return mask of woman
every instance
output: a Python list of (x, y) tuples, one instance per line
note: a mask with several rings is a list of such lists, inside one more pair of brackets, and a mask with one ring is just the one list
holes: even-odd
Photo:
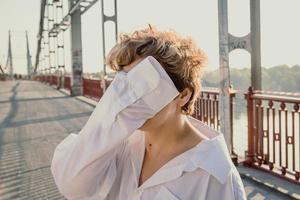
[(205, 55), (190, 38), (184, 38), (173, 31), (158, 31), (150, 26), (145, 29), (136, 31), (132, 34), (126, 34), (121, 36), (119, 41), (110, 52), (107, 58), (107, 63), (113, 70), (117, 71), (115, 78), (101, 98), (90, 118), (78, 135), (72, 133), (59, 144), (55, 150), (51, 166), (52, 174), (60, 192), (68, 199), (95, 199), (132, 200), (136, 199), (149, 200), (185, 200), (246, 199), (244, 188), (238, 172), (231, 161), (223, 135), (192, 117), (195, 102), (200, 91), (200, 75), (206, 59)]

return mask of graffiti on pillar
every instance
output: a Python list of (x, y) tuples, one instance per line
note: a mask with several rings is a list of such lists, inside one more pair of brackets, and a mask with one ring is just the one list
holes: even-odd
[(82, 73), (81, 65), (78, 63), (73, 63), (73, 71), (74, 75), (81, 75)]
[(228, 58), (228, 51), (226, 45), (222, 45), (222, 47), (221, 45), (219, 49), (220, 53), (219, 51), (220, 57), (222, 60), (226, 60), (227, 62)]
[(250, 35), (250, 32), (248, 35), (241, 37), (236, 37), (230, 34), (229, 35), (229, 52), (234, 50), (237, 49), (244, 49), (251, 53)]
[(77, 50), (73, 51), (72, 57), (73, 59), (73, 73), (76, 74), (81, 74), (82, 72), (82, 53), (81, 49), (79, 50)]
[(246, 47), (247, 41), (243, 40), (245, 41), (241, 41), (231, 42), (229, 45), (231, 50), (232, 49), (245, 49)]

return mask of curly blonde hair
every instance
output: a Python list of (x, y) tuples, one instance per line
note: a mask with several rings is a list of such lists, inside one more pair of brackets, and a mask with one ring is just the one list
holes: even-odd
[(153, 26), (149, 25), (149, 27), (132, 32), (134, 33), (121, 34), (117, 43), (110, 51), (106, 59), (106, 64), (110, 66), (113, 71), (121, 71), (123, 67), (130, 64), (138, 58), (143, 58), (149, 56), (153, 56), (162, 66), (171, 78), (179, 92), (181, 92), (186, 88), (190, 88), (192, 92), (192, 96), (186, 104), (182, 108), (183, 113), (190, 115), (194, 114), (194, 105), (200, 92), (201, 84), (200, 80), (202, 73), (202, 67), (206, 64), (207, 58), (206, 54), (200, 49), (196, 45), (195, 41), (190, 37), (183, 37), (173, 30), (163, 31), (159, 31)]

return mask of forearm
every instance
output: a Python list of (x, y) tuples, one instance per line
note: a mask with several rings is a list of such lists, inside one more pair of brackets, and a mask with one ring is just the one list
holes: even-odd
[(126, 144), (126, 140), (133, 132), (144, 124), (146, 120), (152, 117), (168, 103), (179, 93), (161, 66), (154, 66), (146, 60), (142, 65), (137, 67), (127, 74), (119, 72), (100, 100), (88, 121), (78, 135), (72, 134), (63, 140), (57, 147), (54, 153), (51, 166), (51, 170), (57, 185), (62, 193), (74, 197), (86, 196), (94, 193), (97, 188), (101, 186), (101, 181), (106, 180), (107, 176), (115, 177), (116, 169), (115, 163), (118, 155), (122, 154)]

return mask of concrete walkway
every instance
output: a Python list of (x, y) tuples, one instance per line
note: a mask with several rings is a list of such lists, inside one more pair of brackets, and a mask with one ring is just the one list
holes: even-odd
[(55, 146), (65, 137), (71, 132), (78, 132), (90, 115), (93, 108), (73, 98), (69, 97), (54, 89), (41, 83), (28, 81), (8, 81), (6, 82), (0, 82), (0, 200), (9, 199), (64, 199), (59, 193), (54, 183), (49, 167)]
[(295, 199), (300, 200), (300, 184), (296, 184), (263, 171), (250, 168), (242, 166), (244, 165), (239, 165), (237, 168), (242, 178), (245, 185), (247, 195), (249, 199), (271, 199), (269, 200), (278, 199)]
[[(90, 115), (93, 109), (94, 102), (82, 97), (70, 97), (61, 92), (39, 82), (27, 81), (8, 81), (6, 82), (0, 82), (0, 199), (52, 199), (64, 199), (59, 193), (54, 183), (50, 170), (50, 166), (51, 160), (55, 146), (65, 137), (72, 132), (78, 132), (85, 123)], [(293, 199), (282, 193), (263, 186), (245, 175), (250, 173), (240, 168), (238, 168), (242, 176), (248, 198), (256, 200), (265, 199)], [(89, 100), (89, 104), (85, 102)]]

